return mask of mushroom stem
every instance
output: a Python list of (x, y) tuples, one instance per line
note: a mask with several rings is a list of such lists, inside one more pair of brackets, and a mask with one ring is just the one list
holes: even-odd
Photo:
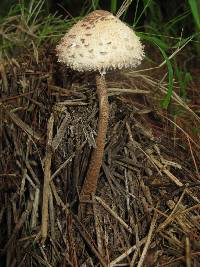
[(95, 193), (96, 192), (97, 184), (103, 157), (104, 152), (105, 142), (107, 131), (108, 122), (109, 114), (109, 105), (106, 85), (105, 76), (103, 75), (97, 74), (96, 79), (97, 93), (99, 101), (99, 109), (98, 130), (96, 140), (96, 147), (92, 152), (91, 158), (86, 176), (82, 188), (80, 195), (80, 201), (83, 202), (90, 200), (91, 195)]

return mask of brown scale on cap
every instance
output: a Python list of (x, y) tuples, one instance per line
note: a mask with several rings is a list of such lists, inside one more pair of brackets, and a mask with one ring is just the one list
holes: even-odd
[(75, 38), (77, 36), (75, 35), (68, 35), (69, 38)]
[(104, 20), (108, 14), (109, 15), (111, 14), (107, 11), (101, 10), (97, 10), (91, 13), (82, 20), (83, 23), (89, 23), (89, 24), (94, 22), (95, 23), (99, 20)]

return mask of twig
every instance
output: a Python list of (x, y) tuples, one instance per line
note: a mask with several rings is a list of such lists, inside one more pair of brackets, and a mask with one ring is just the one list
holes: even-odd
[(181, 195), (177, 203), (174, 207), (170, 215), (168, 216), (167, 216), (166, 220), (161, 223), (158, 227), (157, 232), (162, 230), (172, 221), (177, 217), (178, 217), (177, 212), (181, 202), (182, 201), (184, 196), (185, 196), (185, 191), (187, 190), (184, 190)]
[(191, 252), (190, 241), (188, 237), (187, 236), (185, 242), (185, 246), (186, 256), (185, 254), (186, 260), (186, 267), (192, 267), (191, 256)]
[(102, 256), (103, 255), (104, 255), (103, 249), (102, 238), (101, 228), (100, 221), (98, 214), (98, 211), (97, 204), (96, 204), (94, 195), (92, 195), (93, 208), (94, 218), (96, 232), (96, 236), (98, 249)]
[(69, 259), (72, 264), (73, 267), (78, 267), (78, 262), (76, 252), (74, 240), (73, 236), (73, 232), (72, 229), (73, 231), (72, 217), (70, 212), (66, 212), (67, 229), (67, 235), (66, 239), (68, 240), (69, 246), (68, 244), (69, 248)]
[(51, 175), (51, 169), (52, 151), (51, 147), (52, 143), (53, 131), (54, 117), (52, 113), (48, 121), (47, 130), (47, 138), (46, 153), (44, 165), (44, 178), (43, 195), (42, 214), (41, 236), (41, 242), (44, 243), (46, 239), (47, 235), (48, 227), (48, 206), (49, 196), (50, 184), (49, 186)]
[(20, 218), (16, 224), (10, 237), (8, 241), (5, 245), (3, 249), (0, 254), (2, 255), (5, 254), (11, 244), (15, 238), (17, 234), (20, 230), (27, 219), (27, 217), (30, 213), (32, 209), (33, 201), (29, 201), (27, 205), (27, 209), (23, 212)]
[(117, 258), (111, 262), (109, 267), (114, 267), (116, 264), (117, 263), (121, 261), (129, 255), (134, 251), (140, 246), (144, 244), (146, 242), (147, 238), (146, 236), (145, 239), (144, 237), (141, 241), (140, 240), (138, 245), (135, 245), (130, 248), (122, 254)]
[[(130, 126), (126, 121), (126, 126), (129, 136), (130, 140), (134, 145), (136, 143), (133, 138), (133, 137)], [(145, 155), (152, 163), (158, 172), (161, 174), (160, 170), (157, 168), (156, 164), (154, 164), (154, 163), (151, 159), (149, 155), (138, 145), (137, 144), (137, 148), (142, 151)]]
[(146, 256), (147, 252), (148, 249), (151, 241), (154, 229), (156, 224), (157, 219), (158, 215), (157, 217), (157, 213), (155, 210), (153, 217), (149, 231), (149, 233), (148, 233), (146, 242), (141, 256), (139, 261), (137, 267), (142, 267), (143, 265), (144, 260)]
[(5, 112), (16, 125), (29, 135), (33, 138), (39, 141), (41, 141), (42, 138), (40, 134), (35, 131), (27, 124), (23, 121), (15, 114), (11, 111), (9, 111), (4, 107), (2, 106), (4, 105), (0, 105), (4, 108), (3, 109)]
[(1, 63), (0, 66), (0, 70), (2, 82), (4, 90), (4, 92), (8, 93), (8, 81), (6, 73), (6, 71), (5, 67), (3, 63)]
[(109, 96), (115, 95), (126, 94), (150, 94), (150, 91), (146, 90), (139, 89), (135, 89), (127, 88), (128, 89), (122, 88), (109, 88), (108, 91)]
[(101, 264), (103, 267), (107, 267), (108, 265), (105, 260), (99, 252), (97, 247), (96, 246), (96, 245), (87, 231), (76, 215), (72, 214), (74, 221), (75, 225), (79, 231), (81, 235), (85, 241), (89, 246), (93, 252), (99, 260)]
[(132, 0), (124, 0), (118, 11), (116, 15), (119, 19), (120, 18), (124, 12), (128, 9), (129, 6), (132, 2)]
[(192, 148), (190, 140), (186, 134), (186, 137), (188, 141), (188, 143), (190, 150), (193, 161), (196, 171), (198, 178), (199, 179), (200, 179), (200, 175), (199, 171), (195, 158)]
[(56, 240), (55, 222), (55, 209), (53, 201), (53, 197), (52, 192), (53, 191), (49, 190), (49, 212), (50, 224), (51, 236), (52, 240)]
[(35, 192), (35, 196), (34, 199), (32, 212), (31, 219), (31, 228), (34, 228), (37, 224), (38, 215), (39, 201), (40, 192), (39, 188), (36, 188)]
[(122, 220), (123, 219), (119, 217), (105, 202), (99, 197), (95, 196), (95, 200), (103, 206), (105, 210), (106, 210), (121, 224), (128, 232), (132, 234), (133, 232), (132, 228)]
[[(157, 267), (172, 266), (172, 264), (178, 261), (183, 261), (185, 257), (186, 256), (181, 256), (168, 262), (163, 264), (158, 265)], [(191, 257), (196, 256), (200, 256), (200, 252), (198, 251), (199, 252), (195, 252), (191, 253)]]
[[(177, 186), (182, 187), (185, 185), (183, 183), (179, 181), (179, 179), (175, 176), (168, 170), (156, 159), (151, 155), (150, 154), (151, 159), (159, 168), (162, 172), (166, 174), (169, 179), (170, 177), (170, 180), (174, 182)], [(199, 203), (200, 203), (200, 201), (197, 197), (193, 195), (191, 191), (188, 189), (186, 189), (185, 192), (194, 200)]]
[(75, 156), (77, 152), (80, 152), (87, 142), (88, 141), (84, 141), (77, 150), (78, 151), (76, 151), (71, 154), (72, 155), (68, 157), (59, 167), (52, 175), (51, 177), (51, 181), (66, 167), (68, 163), (72, 161), (72, 160)]
[(54, 151), (57, 149), (63, 138), (66, 132), (67, 124), (69, 123), (69, 119), (70, 117), (69, 113), (67, 113), (60, 126), (55, 136), (52, 141), (52, 147)]

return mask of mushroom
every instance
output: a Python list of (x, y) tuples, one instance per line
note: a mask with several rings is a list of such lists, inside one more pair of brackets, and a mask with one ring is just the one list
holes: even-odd
[(144, 56), (143, 46), (141, 44), (139, 39), (131, 28), (130, 28), (108, 11), (101, 10), (97, 10), (92, 12), (72, 27), (64, 36), (56, 49), (57, 51), (58, 61), (63, 63), (74, 70), (82, 72), (91, 71), (96, 72), (96, 84), (99, 103), (99, 109), (98, 130), (96, 140), (96, 147), (93, 149), (90, 162), (80, 195), (80, 202), (84, 202), (90, 200), (91, 195), (96, 192), (97, 183), (103, 157), (109, 114), (109, 105), (106, 86), (105, 75), (107, 70), (111, 70), (135, 67), (139, 65)]

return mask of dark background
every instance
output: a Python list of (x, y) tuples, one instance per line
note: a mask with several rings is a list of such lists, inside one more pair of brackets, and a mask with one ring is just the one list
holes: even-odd
[[(155, 13), (158, 12), (156, 16), (160, 16), (161, 21), (162, 23), (170, 19), (175, 16), (180, 15), (189, 8), (187, 1), (179, 0), (174, 0), (176, 1), (171, 0), (167, 1), (157, 0), (151, 0), (149, 6), (143, 16), (142, 18), (143, 22), (145, 18), (152, 21), (155, 20), (155, 15), (151, 17), (152, 9), (154, 9)], [(55, 1), (51, 0), (45, 0), (45, 4), (47, 12), (52, 12), (50, 13), (58, 12), (58, 14), (66, 15), (66, 11), (70, 13), (71, 15), (76, 17), (92, 8), (92, 0), (59, 0)], [(4, 16), (8, 14), (11, 6), (21, 1), (9, 0), (0, 0), (0, 16)], [(131, 23), (134, 16), (136, 3), (138, 1), (133, 1), (129, 8), (127, 13), (126, 20)], [(111, 0), (100, 0), (99, 3), (98, 8), (108, 10), (110, 11), (111, 7)], [(144, 3), (149, 1), (144, 0), (140, 0), (138, 7), (138, 15), (142, 11), (144, 7)], [(117, 11), (124, 1), (122, 0), (117, 0)], [(29, 4), (31, 1), (26, 0), (25, 3)]]

